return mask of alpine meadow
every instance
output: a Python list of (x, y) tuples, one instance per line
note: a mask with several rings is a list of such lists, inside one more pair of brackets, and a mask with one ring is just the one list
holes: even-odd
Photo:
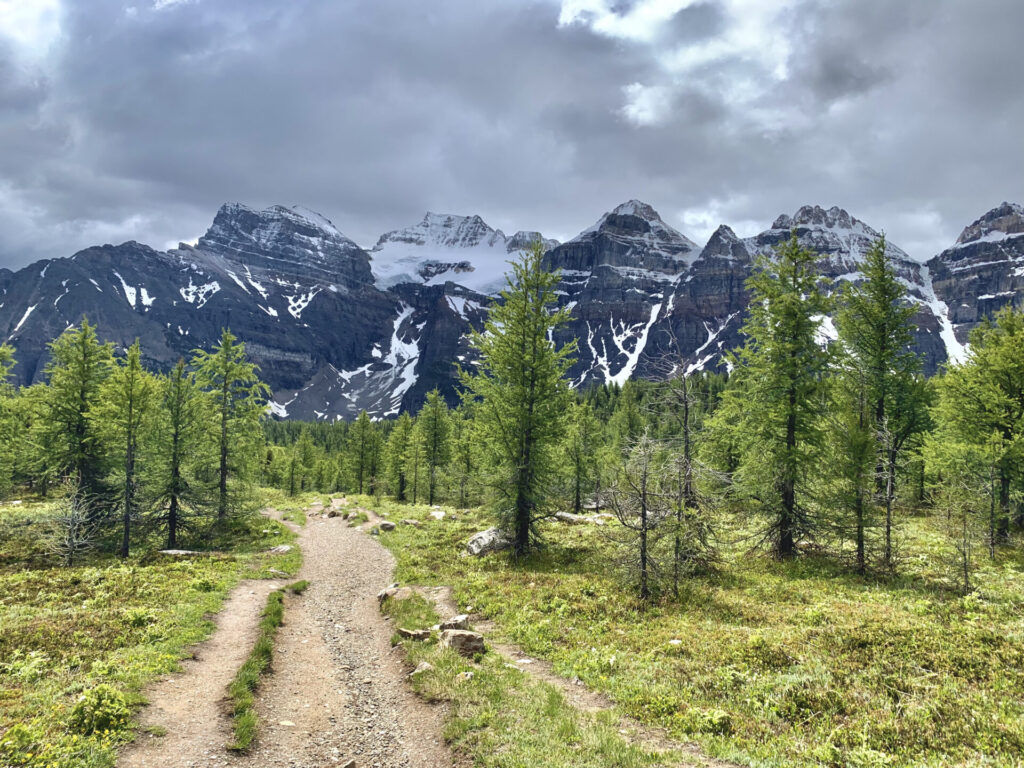
[(1024, 219), (1021, 142), (1024, 5), (1009, 1), (502, 0), (494, 1), (156, 0), (142, 3), (0, 2), (0, 768), (1024, 768)]

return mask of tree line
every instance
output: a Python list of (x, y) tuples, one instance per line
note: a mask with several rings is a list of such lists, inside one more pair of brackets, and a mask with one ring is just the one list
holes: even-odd
[[(268, 462), (275, 485), (289, 489), (351, 490), (420, 503), (486, 504), (512, 539), (515, 556), (525, 556), (541, 542), (541, 523), (557, 513), (606, 510), (617, 518), (625, 557), (645, 598), (660, 586), (678, 590), (679, 578), (717, 562), (716, 531), (724, 524), (778, 559), (793, 558), (806, 548), (834, 553), (858, 572), (899, 570), (903, 524), (908, 514), (931, 513), (943, 519), (963, 590), (971, 589), (970, 575), (982, 551), (993, 556), (1023, 524), (1021, 459), (1024, 429), (1024, 314), (1008, 308), (973, 330), (967, 359), (928, 379), (913, 348), (914, 316), (921, 302), (910, 294), (879, 238), (864, 256), (861, 279), (833, 290), (814, 268), (819, 256), (802, 247), (794, 236), (759, 261), (747, 287), (751, 297), (741, 347), (727, 356), (728, 373), (701, 372), (682, 352), (660, 360), (662, 379), (571, 391), (567, 374), (575, 355), (574, 344), (556, 347), (552, 334), (568, 320), (555, 298), (557, 276), (544, 272), (539, 251), (514, 264), (509, 283), (483, 329), (470, 337), (478, 362), (461, 372), (462, 396), (451, 408), (435, 390), (418, 414), (376, 423), (363, 414), (351, 425), (271, 425)], [(834, 317), (834, 335), (823, 332)]]
[(235, 513), (246, 509), (251, 481), (257, 478), (264, 440), (261, 425), (268, 390), (260, 380), (256, 367), (245, 359), (244, 345), (227, 329), (212, 350), (196, 350), (189, 360), (181, 359), (167, 374), (146, 370), (139, 341), (120, 351), (98, 339), (95, 329), (86, 318), (50, 343), (44, 381), (15, 390), (8, 382), (16, 358), (10, 345), (0, 345), (0, 497), (18, 487), (47, 496), (58, 484), (61, 488), (55, 549), (67, 563), (102, 539), (116, 535), (119, 556), (128, 558), (140, 524), (149, 532), (159, 530), (167, 548), (176, 548), (182, 532), (193, 530), (203, 521), (224, 524)]

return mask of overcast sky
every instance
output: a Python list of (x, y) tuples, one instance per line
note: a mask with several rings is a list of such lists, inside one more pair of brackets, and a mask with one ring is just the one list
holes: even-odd
[(922, 260), (952, 243), (962, 227), (1003, 200), (1024, 202), (1024, 3), (1019, 0), (706, 0), (551, 0), (134, 0), (0, 0), (0, 266), (17, 267), (42, 257), (65, 256), (87, 245), (136, 239), (159, 248), (202, 235), (221, 202), (301, 204), (321, 212), (360, 244), (370, 248), (382, 232), (419, 221), (425, 211), (478, 214), (507, 232), (530, 228), (566, 240), (620, 202), (636, 197), (652, 204), (666, 220), (700, 243), (722, 222), (749, 236), (803, 204), (841, 205)]

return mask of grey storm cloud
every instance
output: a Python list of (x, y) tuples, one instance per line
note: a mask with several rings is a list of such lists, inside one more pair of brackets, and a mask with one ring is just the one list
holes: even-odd
[(841, 205), (923, 260), (952, 242), (961, 227), (1004, 199), (1024, 201), (1024, 91), (1022, 87), (1024, 6), (1016, 0), (779, 0), (514, 1), (312, 0), (63, 0), (24, 0), (0, 6), (0, 266), (18, 267), (38, 258), (68, 255), (87, 245), (133, 239), (159, 247), (202, 234), (221, 202), (301, 204), (320, 211), (367, 248), (385, 231), (414, 222), (426, 211), (479, 214), (503, 230), (534, 229), (565, 239), (626, 198), (642, 198), (697, 241), (724, 222), (749, 235), (803, 204)]

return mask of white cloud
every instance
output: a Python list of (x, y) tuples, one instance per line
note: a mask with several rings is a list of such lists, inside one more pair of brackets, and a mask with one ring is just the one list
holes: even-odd
[(624, 14), (617, 10), (614, 3), (610, 3), (605, 0), (563, 0), (559, 21), (559, 26), (569, 26), (575, 24), (585, 24), (597, 33), (610, 37), (649, 43), (658, 33), (662, 25), (680, 11), (694, 4), (696, 0), (642, 0), (636, 3)]
[(671, 89), (665, 86), (647, 86), (640, 83), (634, 83), (624, 87), (623, 90), (627, 97), (627, 101), (621, 111), (625, 118), (636, 126), (649, 126), (661, 123), (671, 114)]
[(12, 42), (21, 54), (36, 59), (44, 57), (61, 32), (61, 12), (59, 0), (0, 0), (0, 36)]

